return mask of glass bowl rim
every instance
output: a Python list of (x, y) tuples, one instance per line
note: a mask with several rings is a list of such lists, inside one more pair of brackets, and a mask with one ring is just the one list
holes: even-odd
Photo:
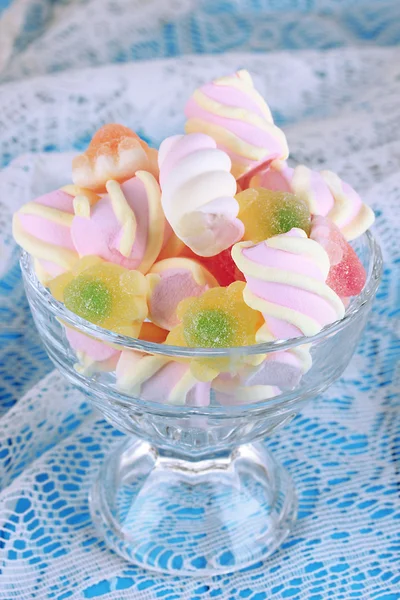
[(225, 348), (199, 348), (176, 346), (142, 340), (135, 338), (121, 335), (95, 325), (71, 312), (60, 302), (53, 297), (50, 292), (38, 279), (34, 269), (32, 257), (25, 251), (21, 252), (20, 264), (25, 286), (29, 286), (35, 295), (42, 303), (57, 319), (83, 333), (97, 340), (125, 349), (134, 350), (149, 354), (160, 354), (173, 357), (207, 358), (228, 357), (240, 355), (269, 354), (294, 348), (306, 344), (312, 344), (323, 338), (333, 335), (348, 326), (359, 314), (367, 309), (374, 297), (380, 281), (382, 270), (382, 256), (380, 248), (372, 233), (368, 230), (359, 238), (366, 237), (368, 249), (370, 254), (366, 282), (363, 289), (350, 305), (343, 318), (328, 325), (315, 335), (311, 336), (301, 336), (285, 340), (279, 340), (251, 345)]

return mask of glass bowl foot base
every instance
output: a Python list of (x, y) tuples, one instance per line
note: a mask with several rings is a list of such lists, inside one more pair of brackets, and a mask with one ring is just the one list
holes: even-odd
[(231, 452), (194, 461), (158, 450), (149, 444), (136, 438), (125, 441), (103, 465), (90, 493), (90, 507), (93, 520), (99, 533), (110, 548), (130, 562), (162, 573), (199, 576), (233, 572), (266, 558), (274, 552), (288, 535), (296, 518), (297, 500), (291, 478), (264, 447), (258, 444), (242, 446)]

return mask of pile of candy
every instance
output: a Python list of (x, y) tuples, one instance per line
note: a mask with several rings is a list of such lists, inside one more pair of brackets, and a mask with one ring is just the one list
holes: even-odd
[[(189, 347), (226, 348), (316, 334), (328, 324), (342, 318), (350, 297), (361, 293), (367, 274), (348, 241), (362, 234), (373, 223), (374, 215), (352, 188), (331, 171), (315, 172), (302, 165), (292, 168), (286, 163), (288, 148), (284, 132), (274, 124), (270, 110), (244, 69), (232, 76), (219, 78), (195, 91), (185, 107), (185, 134), (164, 139), (157, 153), (128, 128), (117, 124), (104, 125), (94, 136), (86, 152), (72, 160), (72, 183), (28, 203), (14, 215), (13, 230), (16, 241), (33, 257), (37, 277), (66, 308), (94, 324), (117, 333), (159, 343)], [(219, 402), (258, 401), (294, 387), (312, 364), (308, 345), (270, 355), (181, 359), (120, 349), (96, 340), (68, 326), (65, 333), (83, 371), (116, 370), (117, 384), (122, 390), (149, 400), (160, 400), (160, 389), (166, 402), (208, 405), (210, 386), (219, 393)]]

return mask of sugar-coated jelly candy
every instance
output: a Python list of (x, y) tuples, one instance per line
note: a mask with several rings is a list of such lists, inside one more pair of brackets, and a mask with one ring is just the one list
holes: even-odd
[(235, 282), (226, 288), (220, 287), (209, 289), (199, 297), (185, 299), (178, 305), (177, 314), (182, 323), (171, 331), (167, 339), (167, 343), (181, 346), (211, 348), (222, 348), (247, 345), (255, 343), (255, 333), (260, 322), (260, 313), (249, 308), (243, 299), (244, 282)]
[(276, 235), (288, 232), (293, 228), (303, 229), (308, 235), (310, 231), (311, 217), (310, 212), (306, 204), (294, 195), (287, 192), (273, 191), (263, 188), (250, 188), (238, 193), (235, 197), (240, 207), (238, 218), (243, 222), (245, 229), (243, 239), (257, 243)]
[(320, 216), (314, 216), (312, 220), (312, 225), (310, 237), (323, 246), (329, 257), (330, 263), (330, 268), (326, 282), (328, 286), (336, 292), (336, 294), (342, 298), (358, 295), (362, 290), (366, 281), (366, 272), (361, 262), (353, 248), (349, 244), (340, 230), (329, 218)]
[(304, 165), (298, 164), (295, 168), (291, 168), (285, 161), (276, 160), (260, 169), (249, 180), (249, 184), (245, 187), (241, 181), (242, 189), (249, 187), (263, 187), (268, 189), (285, 191), (294, 194), (305, 202), (310, 210), (311, 214), (329, 217), (341, 231), (347, 241), (355, 239), (364, 233), (374, 222), (374, 214), (371, 208), (363, 203), (358, 193), (335, 173), (328, 170), (314, 171)]
[[(189, 347), (222, 348), (255, 344), (255, 332), (261, 326), (262, 318), (260, 313), (247, 306), (243, 299), (243, 292), (245, 284), (241, 282), (235, 282), (227, 287), (220, 287), (209, 289), (199, 297), (185, 299), (179, 305), (177, 311), (181, 324), (171, 330), (166, 340), (166, 344)], [(220, 372), (236, 372), (247, 359), (241, 354), (227, 358), (200, 358), (191, 360), (191, 369), (196, 378), (202, 381), (212, 380)], [(250, 365), (259, 362), (259, 357), (250, 356), (248, 361)]]
[(145, 170), (158, 177), (157, 151), (151, 148), (135, 133), (127, 127), (117, 124), (110, 123), (103, 126), (95, 133), (86, 151), (82, 154), (75, 157), (72, 163), (72, 176), (75, 184), (100, 192), (105, 192), (105, 185), (107, 181), (112, 179), (119, 182), (123, 182), (133, 177), (138, 170)]
[(95, 324), (120, 334), (136, 337), (139, 333), (143, 322), (147, 315), (147, 308), (146, 297), (148, 288), (146, 279), (140, 272), (132, 270), (130, 271), (112, 263), (106, 263), (95, 257), (91, 256), (80, 259), (72, 270), (57, 277), (50, 282), (50, 289), (55, 298), (63, 302), (67, 308), (82, 318)]

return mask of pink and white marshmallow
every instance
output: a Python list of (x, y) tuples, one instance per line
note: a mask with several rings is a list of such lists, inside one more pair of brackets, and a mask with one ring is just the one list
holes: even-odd
[(98, 200), (98, 196), (90, 191), (71, 185), (61, 189), (53, 191), (25, 204), (13, 216), (13, 236), (17, 243), (34, 258), (36, 272), (41, 282), (46, 285), (48, 281), (66, 271), (70, 270), (79, 258), (72, 236), (71, 231), (74, 214), (74, 198), (76, 194), (86, 194), (86, 200), (89, 206)]
[(66, 326), (65, 331), (66, 337), (71, 347), (75, 351), (78, 361), (74, 368), (80, 373), (89, 376), (97, 372), (114, 371), (121, 353), (119, 350), (101, 341), (84, 334), (77, 330)]
[(163, 329), (170, 330), (179, 324), (176, 312), (177, 307), (180, 301), (186, 298), (199, 296), (209, 288), (218, 286), (218, 282), (208, 270), (195, 260), (177, 257), (163, 260), (155, 263), (146, 276), (149, 284), (148, 301), (149, 317), (151, 321)]
[(246, 277), (246, 285), (243, 295), (245, 302), (252, 308), (261, 312), (266, 322), (257, 334), (258, 341), (282, 340), (303, 336), (311, 336), (318, 333), (323, 327), (344, 317), (344, 305), (340, 298), (326, 283), (330, 267), (329, 257), (321, 245), (308, 237), (304, 231), (294, 227), (289, 232), (275, 236), (255, 245), (250, 242), (242, 242), (234, 246), (232, 250), (233, 260)]
[(116, 367), (117, 386), (122, 392), (150, 402), (164, 403), (176, 405), (201, 406), (208, 406), (210, 402), (210, 382), (200, 382), (192, 375), (189, 362), (178, 362), (168, 357), (160, 355), (148, 355), (135, 351), (123, 351)]
[(193, 93), (185, 108), (186, 121), (185, 128), (186, 133), (200, 132), (210, 135), (216, 142), (219, 148), (228, 153), (232, 161), (232, 173), (237, 179), (259, 165), (277, 159), (286, 159), (288, 155), (288, 148), (286, 138), (282, 130), (274, 124), (270, 109), (260, 94), (256, 91), (250, 74), (245, 70), (239, 70), (235, 74), (217, 79), (202, 86)]
[(144, 171), (137, 171), (136, 176), (121, 184), (113, 180), (108, 181), (106, 185), (108, 194), (101, 198), (95, 206), (91, 207), (83, 194), (74, 199), (75, 216), (73, 220), (71, 230), (73, 242), (80, 256), (94, 255), (128, 269), (136, 269), (145, 274), (155, 261), (161, 250), (166, 229), (160, 201), (160, 189), (154, 176)]
[(210, 136), (200, 133), (173, 136), (163, 141), (159, 151), (160, 183), (162, 193), (161, 202), (166, 217), (177, 237), (182, 241), (198, 256), (214, 256), (229, 247), (241, 238), (244, 232), (244, 225), (237, 217), (239, 206), (234, 196), (237, 188), (235, 179), (230, 172), (231, 162), (227, 153), (217, 148), (217, 144)]

